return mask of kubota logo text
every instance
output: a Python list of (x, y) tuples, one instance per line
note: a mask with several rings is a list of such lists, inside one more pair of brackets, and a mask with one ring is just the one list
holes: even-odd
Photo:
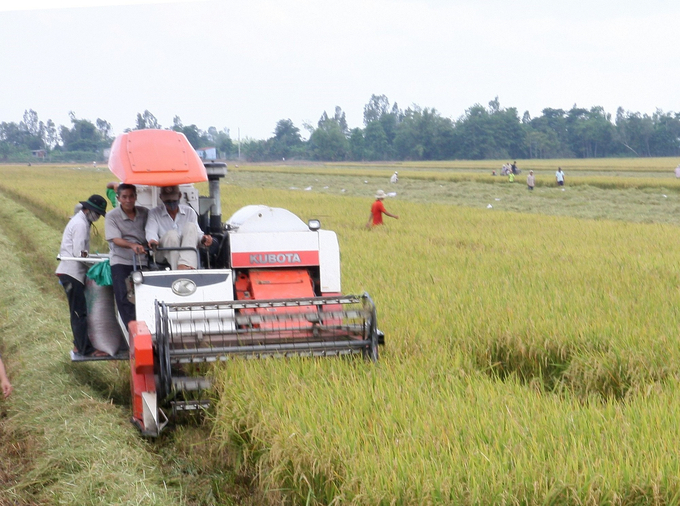
[(280, 264), (301, 263), (300, 257), (298, 253), (280, 253), (276, 254), (250, 254), (249, 259), (251, 264)]

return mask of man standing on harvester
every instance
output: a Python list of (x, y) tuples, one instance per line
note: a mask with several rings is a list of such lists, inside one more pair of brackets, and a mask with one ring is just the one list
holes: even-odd
[[(87, 306), (85, 294), (85, 284), (88, 267), (85, 263), (75, 260), (61, 260), (56, 270), (56, 274), (67, 296), (70, 312), (70, 320), (73, 336), (74, 352), (79, 355), (100, 357), (108, 354), (94, 348), (89, 338), (87, 316)], [(89, 256), (90, 234), (91, 224), (106, 214), (107, 203), (103, 196), (94, 194), (86, 201), (80, 201), (81, 207), (70, 220), (64, 231), (60, 247), (60, 257), (83, 258)]]
[[(197, 214), (190, 206), (179, 203), (181, 194), (178, 186), (161, 187), (160, 197), (162, 204), (150, 211), (146, 227), (146, 238), (150, 248), (196, 248), (200, 243), (208, 247), (212, 244), (212, 236), (204, 235), (198, 224)], [(198, 259), (195, 251), (185, 250), (169, 250), (167, 251), (157, 251), (156, 256), (157, 261), (167, 261), (173, 270), (197, 269)]]

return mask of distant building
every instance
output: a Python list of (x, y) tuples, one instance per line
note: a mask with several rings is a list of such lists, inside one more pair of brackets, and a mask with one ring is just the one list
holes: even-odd
[(203, 160), (217, 160), (217, 147), (202, 147), (202, 148), (195, 149), (199, 157)]
[(32, 150), (32, 156), (33, 156), (43, 161), (46, 156), (46, 150), (40, 149), (38, 150)]

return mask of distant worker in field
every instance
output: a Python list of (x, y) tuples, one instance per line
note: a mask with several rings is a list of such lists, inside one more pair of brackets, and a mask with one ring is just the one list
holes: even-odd
[[(162, 204), (150, 211), (145, 233), (150, 247), (173, 248), (185, 247), (196, 248), (200, 243), (208, 247), (212, 244), (212, 236), (204, 235), (198, 224), (197, 213), (190, 206), (179, 203), (181, 194), (178, 186), (161, 187), (160, 197)], [(198, 265), (198, 259), (195, 251), (183, 251), (157, 251), (156, 258), (161, 261), (168, 261), (173, 270), (179, 270), (196, 269)]]
[(515, 176), (513, 172), (511, 170), (508, 174), (508, 182), (513, 183), (515, 182)]
[[(70, 315), (70, 322), (73, 335), (74, 350), (76, 354), (88, 356), (107, 356), (105, 352), (95, 349), (89, 338), (87, 316), (87, 305), (85, 295), (85, 280), (89, 265), (76, 260), (61, 260), (55, 272), (66, 294), (69, 305)], [(80, 201), (81, 209), (74, 214), (64, 230), (59, 253), (62, 258), (86, 258), (89, 254), (91, 224), (106, 215), (107, 201), (101, 196), (96, 194), (89, 197), (88, 201)]]
[(2, 390), (4, 398), (8, 398), (11, 394), (13, 390), (13, 388), (8, 378), (4, 364), (0, 355), (0, 387)]
[(511, 165), (511, 170), (514, 175), (518, 175), (520, 171), (519, 170), (517, 167), (516, 162), (517, 161), (513, 161), (513, 162)]
[(137, 194), (136, 185), (124, 184), (118, 184), (117, 191), (118, 207), (109, 212), (106, 217), (106, 239), (109, 243), (112, 284), (117, 308), (126, 329), (130, 321), (135, 320), (135, 305), (128, 299), (126, 280), (133, 270), (135, 264), (146, 263), (145, 246), (145, 228), (148, 216), (148, 209), (136, 205)]
[(387, 196), (383, 190), (378, 190), (375, 196), (376, 200), (372, 205), (371, 209), (371, 213), (368, 221), (366, 225), (367, 228), (371, 228), (371, 226), (382, 225), (383, 221), (382, 214), (384, 214), (392, 218), (397, 219), (400, 217), (390, 213), (386, 210), (382, 201), (387, 197)]
[(562, 167), (558, 167), (558, 169), (555, 175), (557, 184), (559, 186), (564, 186), (564, 173), (561, 168)]
[(119, 184), (118, 182), (109, 182), (107, 185), (107, 189), (106, 191), (107, 197), (111, 203), (113, 208), (116, 208), (118, 204), (117, 199), (117, 191)]
[(398, 173), (396, 170), (393, 175), (392, 175), (389, 182), (393, 184), (398, 182)]
[(678, 164), (678, 165), (675, 169), (675, 176), (676, 178), (680, 178), (680, 164)]
[(532, 191), (534, 189), (535, 183), (535, 179), (534, 175), (533, 170), (530, 170), (529, 174), (527, 177), (527, 182), (528, 190)]

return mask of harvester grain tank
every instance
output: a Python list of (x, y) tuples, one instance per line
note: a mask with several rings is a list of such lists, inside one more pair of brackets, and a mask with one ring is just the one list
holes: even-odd
[[(196, 249), (200, 268), (193, 270), (175, 270), (155, 264), (152, 254), (148, 265), (136, 267), (130, 278), (137, 316), (123, 332), (129, 344), (133, 403), (132, 421), (146, 435), (157, 436), (168, 422), (167, 407), (173, 412), (196, 409), (206, 404), (199, 394), (211, 387), (207, 377), (184, 372), (203, 368), (187, 365), (223, 361), (237, 356), (250, 358), (302, 356), (330, 356), (360, 354), (372, 361), (378, 360), (378, 347), (385, 340), (377, 327), (376, 309), (369, 295), (343, 295), (341, 289), (340, 254), (336, 233), (321, 229), (317, 219), (306, 223), (288, 210), (261, 205), (249, 205), (235, 212), (224, 224), (221, 220), (220, 179), (226, 175), (226, 164), (215, 162), (204, 164), (181, 133), (158, 130), (140, 130), (121, 135), (114, 141), (108, 167), (123, 182), (138, 185), (138, 205), (156, 206), (161, 186), (180, 185), (183, 201), (197, 212), (201, 229), (214, 237), (210, 249)], [(209, 182), (209, 196), (201, 198), (192, 183)]]

